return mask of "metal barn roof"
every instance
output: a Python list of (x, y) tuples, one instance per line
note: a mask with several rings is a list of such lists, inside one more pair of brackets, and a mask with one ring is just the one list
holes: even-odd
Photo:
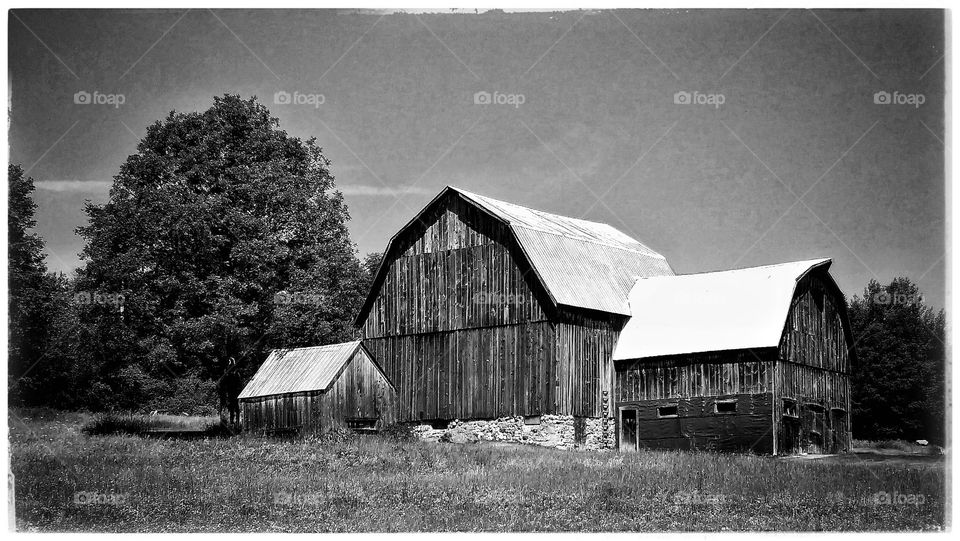
[(639, 279), (630, 292), (629, 299), (632, 315), (621, 333), (613, 355), (614, 360), (637, 359), (669, 355), (752, 348), (777, 347), (788, 315), (797, 282), (814, 269), (829, 269), (831, 259), (818, 259), (750, 268), (685, 275)]
[(240, 399), (299, 392), (322, 391), (328, 389), (335, 379), (361, 346), (360, 340), (344, 343), (313, 347), (290, 349), (274, 349), (239, 395)]
[(482, 196), (456, 188), (449, 187), (509, 225), (536, 273), (556, 304), (626, 315), (630, 314), (627, 299), (630, 290), (637, 278), (655, 276), (670, 276), (674, 274), (665, 257), (610, 225), (548, 213)]

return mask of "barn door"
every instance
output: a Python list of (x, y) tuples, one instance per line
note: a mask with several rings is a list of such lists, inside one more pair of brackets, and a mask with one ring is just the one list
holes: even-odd
[(636, 451), (638, 443), (637, 426), (637, 409), (619, 409), (620, 445), (620, 451)]

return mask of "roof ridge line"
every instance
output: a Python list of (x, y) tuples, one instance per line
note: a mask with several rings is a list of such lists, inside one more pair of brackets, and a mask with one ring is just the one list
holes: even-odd
[(809, 263), (812, 265), (819, 265), (828, 262), (832, 263), (832, 258), (813, 258), (815, 259), (789, 261), (781, 263), (777, 263), (727, 269), (707, 271), (703, 271), (681, 274), (677, 274), (670, 276), (657, 276), (641, 277), (637, 280), (641, 280), (663, 278), (680, 278), (688, 276), (694, 276), (698, 275), (731, 272), (784, 266), (801, 263)]

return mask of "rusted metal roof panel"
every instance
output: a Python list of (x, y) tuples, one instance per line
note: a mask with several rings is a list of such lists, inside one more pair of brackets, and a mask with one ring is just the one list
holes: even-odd
[(743, 349), (755, 349), (778, 346), (787, 319), (797, 282), (814, 269), (829, 269), (831, 259), (817, 259), (750, 268), (685, 275), (639, 279), (630, 292), (629, 301), (632, 315), (621, 332), (613, 356), (614, 360), (639, 359), (659, 356)]
[(326, 390), (360, 347), (360, 340), (344, 343), (313, 347), (290, 349), (274, 349), (239, 396), (239, 399), (290, 393)]

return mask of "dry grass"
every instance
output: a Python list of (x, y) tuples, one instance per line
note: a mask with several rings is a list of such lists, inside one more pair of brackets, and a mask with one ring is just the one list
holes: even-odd
[[(16, 476), (17, 528), (24, 530), (145, 531), (586, 531), (717, 530), (941, 530), (944, 523), (944, 468), (941, 460), (921, 468), (857, 462), (789, 461), (757, 456), (654, 452), (627, 454), (567, 451), (491, 444), (460, 446), (365, 437), (346, 442), (276, 441), (246, 437), (192, 441), (151, 440), (130, 436), (86, 437), (79, 428), (88, 419), (76, 414), (21, 414), (11, 425), (12, 468)], [(878, 493), (913, 495), (912, 503), (875, 504), (874, 495)], [(80, 492), (112, 503), (81, 505), (74, 500)]]

